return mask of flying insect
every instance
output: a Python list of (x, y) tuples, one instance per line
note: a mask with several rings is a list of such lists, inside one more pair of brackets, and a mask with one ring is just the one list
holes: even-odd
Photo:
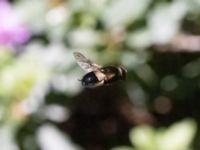
[(83, 70), (87, 72), (82, 78), (81, 80), (80, 80), (83, 86), (92, 88), (95, 87), (112, 84), (114, 82), (121, 80), (125, 80), (126, 75), (126, 71), (127, 72), (125, 68), (120, 66), (119, 67), (111, 66), (102, 67), (102, 66), (97, 64), (93, 62), (89, 59), (79, 52), (74, 52), (74, 56), (78, 64)]

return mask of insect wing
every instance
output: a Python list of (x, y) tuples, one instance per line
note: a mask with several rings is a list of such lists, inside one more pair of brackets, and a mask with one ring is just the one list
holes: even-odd
[(94, 63), (88, 59), (82, 54), (78, 52), (74, 52), (74, 56), (78, 64), (81, 68), (87, 72), (95, 71), (99, 69), (100, 67), (101, 69), (101, 66)]

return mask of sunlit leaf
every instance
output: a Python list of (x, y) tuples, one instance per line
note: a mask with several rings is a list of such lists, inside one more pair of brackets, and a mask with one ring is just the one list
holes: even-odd
[(112, 150), (136, 150), (134, 148), (126, 146), (120, 146), (118, 147), (110, 149)]
[(140, 126), (142, 127), (137, 127), (133, 129), (130, 133), (130, 139), (132, 143), (136, 148), (136, 149), (141, 150), (155, 150), (156, 144), (155, 146), (156, 142), (155, 136), (155, 131), (152, 127), (146, 126)]
[(160, 148), (160, 150), (188, 150), (189, 147), (196, 131), (196, 125), (194, 121), (190, 120), (184, 120), (184, 121), (176, 123), (173, 125), (167, 130), (162, 134), (164, 135), (160, 137), (158, 144)]

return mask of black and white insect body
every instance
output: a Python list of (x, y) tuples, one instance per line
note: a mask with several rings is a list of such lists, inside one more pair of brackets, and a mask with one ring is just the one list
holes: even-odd
[(74, 52), (74, 56), (77, 62), (81, 68), (87, 72), (87, 74), (85, 74), (81, 80), (83, 86), (88, 87), (94, 87), (111, 84), (112, 83), (119, 80), (125, 80), (126, 72), (126, 71), (123, 67), (119, 67), (109, 66), (103, 67), (95, 63), (94, 63), (88, 59), (82, 54), (78, 52)]

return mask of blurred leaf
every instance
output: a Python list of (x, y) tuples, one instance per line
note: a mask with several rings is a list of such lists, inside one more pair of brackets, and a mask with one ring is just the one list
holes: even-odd
[(134, 148), (126, 146), (121, 146), (119, 147), (113, 148), (110, 150), (134, 150)]
[(176, 123), (166, 130), (163, 134), (158, 140), (158, 144), (160, 148), (160, 150), (188, 150), (189, 147), (191, 143), (196, 132), (196, 125), (194, 121), (192, 120), (186, 120)]
[(160, 85), (161, 83), (161, 88), (165, 90), (166, 91), (171, 91), (175, 90), (178, 86), (178, 79), (174, 76), (168, 76), (166, 77), (165, 77), (162, 79)]
[(153, 127), (145, 126), (140, 126), (133, 129), (130, 133), (130, 139), (133, 145), (135, 146), (136, 150), (184, 150), (188, 150), (189, 147), (196, 132), (196, 125), (194, 121), (192, 120), (185, 120), (174, 124), (170, 127), (167, 129), (162, 129), (162, 128), (157, 130), (152, 128)]
[(188, 78), (194, 78), (198, 76), (199, 76), (200, 72), (200, 68), (199, 67), (200, 63), (200, 59), (198, 59), (193, 61), (192, 61), (188, 63), (184, 66), (183, 65), (182, 72), (183, 76), (187, 77)]
[(134, 0), (115, 0), (110, 3), (102, 14), (102, 17), (104, 22), (108, 28), (111, 28), (117, 26), (126, 26), (131, 23), (132, 23), (137, 19), (142, 16), (145, 11), (149, 5), (151, 1), (152, 0), (144, 0), (140, 1)]
[(143, 80), (143, 81), (147, 86), (151, 87), (155, 85), (156, 85), (157, 81), (157, 75), (151, 66), (147, 64), (144, 64), (139, 66), (135, 69), (136, 74)]
[(43, 69), (41, 65), (31, 62), (32, 61), (27, 62), (26, 60), (22, 60), (21, 62), (20, 58), (16, 63), (4, 69), (0, 75), (0, 83), (1, 81), (0, 88), (0, 95), (4, 97), (7, 97), (5, 96), (23, 100), (21, 99), (25, 98), (30, 91), (31, 89), (38, 80), (46, 77), (44, 67)]
[(14, 139), (15, 131), (16, 130), (13, 130), (11, 126), (7, 124), (6, 126), (1, 126), (0, 129), (0, 138), (1, 150), (15, 150), (17, 149), (17, 145)]
[(42, 125), (37, 131), (37, 137), (38, 143), (41, 149), (46, 150), (59, 150), (80, 150), (80, 147), (79, 147), (72, 143), (69, 137), (65, 134), (64, 134), (54, 126), (50, 124), (44, 124), (46, 125)]
[(155, 132), (153, 128), (146, 126), (140, 126), (142, 127), (137, 127), (133, 129), (130, 133), (130, 139), (133, 145), (135, 145), (136, 149), (139, 150), (154, 150), (156, 149)]
[(129, 33), (127, 41), (128, 46), (130, 46), (132, 48), (142, 49), (146, 48), (152, 44), (152, 38), (150, 33), (148, 29), (145, 28), (137, 30), (132, 33)]
[(148, 21), (148, 25), (149, 31), (151, 35), (152, 42), (156, 44), (163, 44), (169, 42), (174, 36), (176, 34), (179, 32), (181, 21), (186, 14), (188, 10), (188, 6), (186, 2), (184, 1), (176, 0), (178, 1), (174, 1), (171, 3), (158, 3), (156, 6), (149, 15)]
[(69, 35), (68, 34), (69, 39), (68, 39), (72, 47), (86, 49), (96, 46), (100, 41), (100, 37), (99, 33), (93, 30), (84, 28), (79, 28), (81, 29), (76, 29), (75, 31), (71, 31)]
[[(19, 1), (15, 1), (17, 2), (15, 6), (16, 12), (31, 28), (34, 33), (39, 33), (45, 30), (46, 28), (45, 19), (45, 15), (48, 9), (48, 0), (38, 1), (31, 0), (29, 1), (25, 0), (21, 0)], [(30, 13), (27, 13), (28, 12)]]
[(11, 57), (13, 57), (10, 51), (8, 50), (4, 47), (0, 47), (0, 73), (2, 69), (12, 62), (13, 58)]

